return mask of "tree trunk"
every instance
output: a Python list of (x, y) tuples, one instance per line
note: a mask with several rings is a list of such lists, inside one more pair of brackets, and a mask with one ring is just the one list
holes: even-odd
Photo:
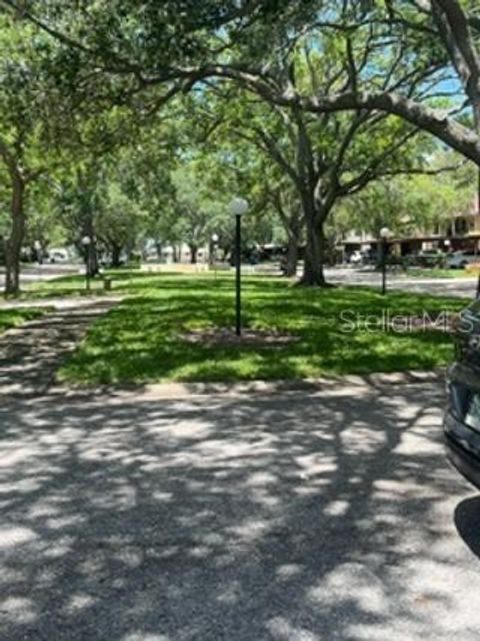
[(112, 268), (119, 268), (121, 265), (120, 256), (121, 258), (121, 251), (123, 249), (119, 246), (115, 244), (113, 244), (111, 250), (111, 262)]
[[(99, 274), (98, 254), (96, 244), (93, 240), (90, 245), (84, 247), (84, 256), (86, 271), (89, 277), (93, 278)], [(92, 238), (92, 236), (89, 237)]]
[(197, 246), (193, 246), (191, 245), (189, 246), (190, 250), (190, 260), (191, 264), (197, 264), (198, 248)]
[(5, 259), (6, 267), (5, 290), (5, 295), (18, 295), (20, 288), (20, 268), (21, 250), (24, 237), (25, 229), (24, 198), (25, 190), (25, 182), (21, 176), (15, 175), (12, 179), (11, 223), (11, 232), (6, 244), (6, 252)]
[[(480, 136), (480, 100), (479, 103), (474, 105), (474, 117), (475, 129), (477, 136)], [(480, 163), (477, 167), (477, 192), (476, 196), (477, 206), (477, 214), (480, 215)], [(476, 299), (480, 298), (480, 271), (477, 278), (477, 284)], [(475, 252), (476, 254), (478, 240), (475, 240)]]
[(87, 209), (86, 212), (83, 228), (83, 236), (90, 238), (90, 244), (84, 247), (84, 256), (86, 271), (89, 277), (93, 278), (99, 274), (99, 267), (97, 245), (92, 209)]
[(288, 239), (288, 243), (285, 266), (285, 277), (294, 277), (297, 275), (298, 259), (299, 254), (298, 247), (298, 236), (290, 235)]
[(157, 255), (157, 259), (161, 262), (162, 262), (163, 254), (163, 242), (157, 239), (155, 242), (155, 247)]
[(305, 254), (304, 269), (303, 275), (300, 284), (311, 286), (327, 287), (327, 283), (324, 276), (325, 240), (322, 227), (309, 229), (309, 225), (307, 223), (307, 242)]
[(310, 196), (304, 195), (303, 204), (307, 239), (304, 264), (304, 271), (300, 283), (303, 285), (324, 287), (328, 286), (324, 275), (324, 271), (326, 240), (323, 226), (329, 212), (320, 210), (318, 205), (310, 199)]
[(95, 242), (93, 242), (90, 247), (89, 260), (88, 270), (89, 272), (89, 276), (93, 278), (99, 274), (100, 269), (99, 271), (98, 254), (97, 247)]

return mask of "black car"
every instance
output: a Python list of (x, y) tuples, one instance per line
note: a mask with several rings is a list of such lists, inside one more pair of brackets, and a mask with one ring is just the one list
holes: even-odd
[(448, 405), (444, 421), (444, 428), (448, 455), (451, 461), (465, 477), (480, 489), (480, 301), (475, 301), (461, 314), (455, 329), (455, 361), (449, 369), (447, 377), (448, 395)]

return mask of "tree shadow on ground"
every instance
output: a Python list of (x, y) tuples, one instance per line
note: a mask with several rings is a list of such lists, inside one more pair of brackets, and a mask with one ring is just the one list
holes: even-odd
[(100, 302), (92, 306), (75, 310), (60, 311), (52, 313), (32, 315), (39, 318), (16, 329), (16, 334), (0, 337), (0, 395), (14, 391), (23, 395), (44, 393), (51, 383), (58, 368), (64, 362), (74, 349), (76, 344), (84, 335), (88, 327), (100, 315), (107, 312), (112, 304), (108, 302)]
[[(452, 504), (465, 497), (466, 485), (446, 464), (440, 440), (441, 391), (434, 384), (410, 385), (400, 390), (386, 384), (346, 388), (334, 387), (320, 393), (284, 392), (280, 395), (203, 397), (167, 401), (133, 394), (100, 395), (54, 393), (35, 399), (6, 399), (0, 407), (2, 447), (0, 494), (3, 517), (0, 529), (1, 572), (0, 639), (78, 639), (120, 641), (300, 641), (381, 639), (474, 640), (479, 616), (459, 617), (453, 628), (448, 614), (468, 612), (469, 606), (445, 579), (468, 562), (451, 520)], [(479, 566), (469, 589), (480, 589)]]

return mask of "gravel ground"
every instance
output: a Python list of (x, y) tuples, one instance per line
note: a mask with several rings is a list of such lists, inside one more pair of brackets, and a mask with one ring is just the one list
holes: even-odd
[(42, 396), (1, 398), (0, 415), (3, 443), (0, 461), (0, 640), (65, 641), (361, 641), (478, 641), (480, 626), (480, 497), (446, 462), (441, 441), (442, 384), (426, 381), (398, 386), (378, 382), (338, 383), (316, 391), (190, 396), (169, 399), (151, 392), (82, 393), (53, 390)]

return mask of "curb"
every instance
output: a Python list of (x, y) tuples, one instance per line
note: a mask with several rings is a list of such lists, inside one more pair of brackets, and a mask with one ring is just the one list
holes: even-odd
[(77, 396), (109, 396), (119, 399), (129, 397), (154, 400), (214, 397), (244, 397), (256, 395), (294, 394), (300, 392), (336, 394), (343, 394), (348, 390), (362, 392), (368, 392), (379, 388), (434, 383), (442, 383), (446, 370), (435, 370), (430, 372), (411, 371), (398, 373), (378, 373), (365, 376), (352, 375), (335, 378), (271, 381), (257, 381), (225, 383), (166, 383), (139, 385), (111, 385), (90, 387), (81, 385), (73, 386), (54, 384), (48, 391), (48, 395)]

